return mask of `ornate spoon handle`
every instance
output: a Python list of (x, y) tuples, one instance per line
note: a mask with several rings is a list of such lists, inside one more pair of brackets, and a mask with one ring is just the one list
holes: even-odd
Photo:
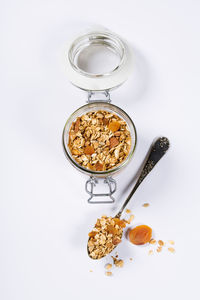
[(165, 137), (160, 137), (162, 138), (158, 138), (151, 148), (149, 155), (146, 162), (138, 179), (135, 185), (124, 203), (120, 210), (116, 216), (116, 217), (120, 218), (123, 211), (127, 204), (130, 200), (132, 196), (135, 192), (141, 183), (144, 179), (151, 171), (157, 163), (159, 161), (169, 148), (170, 142), (169, 144), (169, 140)]

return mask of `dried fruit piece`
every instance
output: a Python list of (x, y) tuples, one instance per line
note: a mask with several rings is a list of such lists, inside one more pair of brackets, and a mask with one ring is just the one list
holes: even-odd
[(151, 244), (155, 245), (156, 244), (156, 240), (154, 239), (152, 239), (148, 242)]
[(98, 161), (95, 165), (96, 172), (97, 171), (102, 171), (104, 166), (102, 166), (104, 165), (99, 162)]
[(117, 228), (116, 228), (112, 225), (107, 225), (107, 231), (110, 235), (111, 234), (115, 235), (117, 232), (118, 231)]
[(147, 243), (151, 240), (152, 234), (152, 230), (149, 226), (145, 225), (142, 225), (138, 226), (129, 231), (128, 235), (129, 237), (130, 242), (136, 245), (142, 245)]
[(112, 121), (112, 123), (111, 121), (108, 127), (110, 131), (111, 130), (113, 132), (114, 132), (118, 131), (120, 127), (120, 123), (116, 121)]
[(89, 146), (89, 145), (85, 147), (84, 152), (86, 155), (91, 155), (95, 152), (93, 146)]
[(148, 203), (145, 203), (144, 202), (143, 207), (147, 207), (151, 204)]
[(176, 252), (174, 251), (176, 250), (172, 247), (169, 247), (168, 250), (169, 251), (172, 253)]
[(161, 246), (164, 246), (164, 242), (162, 240), (158, 240), (158, 244)]
[(108, 276), (112, 276), (112, 272), (109, 272), (109, 271), (105, 273), (107, 277)]
[(90, 237), (94, 237), (97, 233), (98, 232), (92, 231), (87, 235)]
[(110, 148), (116, 147), (119, 143), (119, 141), (116, 137), (112, 137), (109, 139), (110, 143)]
[(112, 268), (112, 264), (109, 263), (105, 265), (105, 267), (108, 271), (109, 270)]

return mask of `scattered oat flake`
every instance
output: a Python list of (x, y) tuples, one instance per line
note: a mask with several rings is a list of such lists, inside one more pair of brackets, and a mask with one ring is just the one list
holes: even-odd
[(153, 250), (149, 250), (148, 254), (151, 255), (153, 254)]
[(109, 263), (105, 265), (105, 267), (108, 271), (109, 270), (112, 268), (112, 264)]
[(107, 271), (105, 274), (107, 276), (112, 276), (112, 272)]
[(158, 247), (156, 250), (158, 253), (162, 251), (162, 247)]
[(93, 272), (93, 270), (88, 271), (91, 272)]
[(151, 239), (149, 242), (150, 244), (155, 245), (156, 244), (156, 240), (155, 239)]
[(129, 225), (133, 220), (134, 218), (134, 215), (131, 215), (127, 222), (128, 222)]
[(168, 250), (172, 253), (176, 252), (174, 251), (176, 250), (172, 247), (169, 247)]
[(143, 207), (147, 207), (151, 204), (148, 203), (145, 203), (144, 202)]
[(167, 241), (170, 243), (168, 244), (174, 245), (176, 243), (172, 240)]
[(132, 259), (134, 258), (130, 258), (130, 261), (134, 260)]
[(126, 213), (129, 213), (127, 214), (131, 213), (131, 210), (130, 209), (126, 209)]
[(164, 242), (162, 240), (158, 240), (158, 244), (161, 246), (164, 246)]

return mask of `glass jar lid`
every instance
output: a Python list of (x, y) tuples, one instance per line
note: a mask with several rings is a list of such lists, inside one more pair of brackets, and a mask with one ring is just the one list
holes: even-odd
[[(132, 71), (133, 59), (130, 45), (117, 35), (107, 30), (96, 30), (94, 31), (90, 31), (78, 37), (67, 45), (64, 55), (64, 66), (68, 77), (72, 84), (86, 91), (108, 91), (121, 85), (125, 81), (126, 81)], [(104, 50), (109, 51), (115, 57), (111, 62), (111, 70), (104, 68), (104, 70), (97, 70), (97, 72), (91, 72), (86, 66), (88, 61), (92, 58), (91, 51), (98, 51), (100, 47), (104, 47)], [(106, 67), (106, 65), (103, 57), (99, 57), (99, 64)]]

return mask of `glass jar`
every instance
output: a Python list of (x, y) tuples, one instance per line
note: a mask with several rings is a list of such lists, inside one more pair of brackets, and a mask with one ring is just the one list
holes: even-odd
[[(116, 190), (116, 181), (111, 176), (118, 173), (120, 171), (129, 163), (134, 153), (137, 142), (137, 135), (135, 126), (132, 120), (124, 110), (117, 106), (111, 103), (109, 92), (114, 88), (118, 87), (126, 80), (132, 69), (132, 57), (129, 45), (116, 35), (107, 30), (101, 31), (93, 30), (76, 38), (73, 42), (68, 45), (65, 54), (65, 63), (67, 74), (72, 84), (88, 92), (88, 99), (87, 104), (77, 109), (68, 119), (64, 127), (63, 134), (63, 147), (67, 158), (74, 167), (78, 170), (89, 176), (90, 176), (85, 185), (86, 191), (90, 196), (88, 200), (89, 203), (107, 203), (114, 202), (113, 194)], [(105, 171), (93, 171), (82, 166), (75, 161), (68, 147), (69, 135), (71, 124), (79, 117), (89, 112), (103, 110), (116, 114), (125, 121), (130, 132), (131, 140), (131, 147), (126, 159), (120, 163), (122, 164)], [(102, 45), (115, 52), (115, 53), (119, 58), (119, 63), (114, 69), (109, 72), (101, 74), (99, 73), (90, 73), (80, 68), (77, 57), (80, 55), (83, 50), (93, 45)], [(94, 194), (94, 187), (98, 182), (99, 178), (103, 178), (105, 183), (109, 188), (109, 193)], [(99, 201), (92, 199), (99, 196), (104, 197), (109, 196), (108, 200)]]

